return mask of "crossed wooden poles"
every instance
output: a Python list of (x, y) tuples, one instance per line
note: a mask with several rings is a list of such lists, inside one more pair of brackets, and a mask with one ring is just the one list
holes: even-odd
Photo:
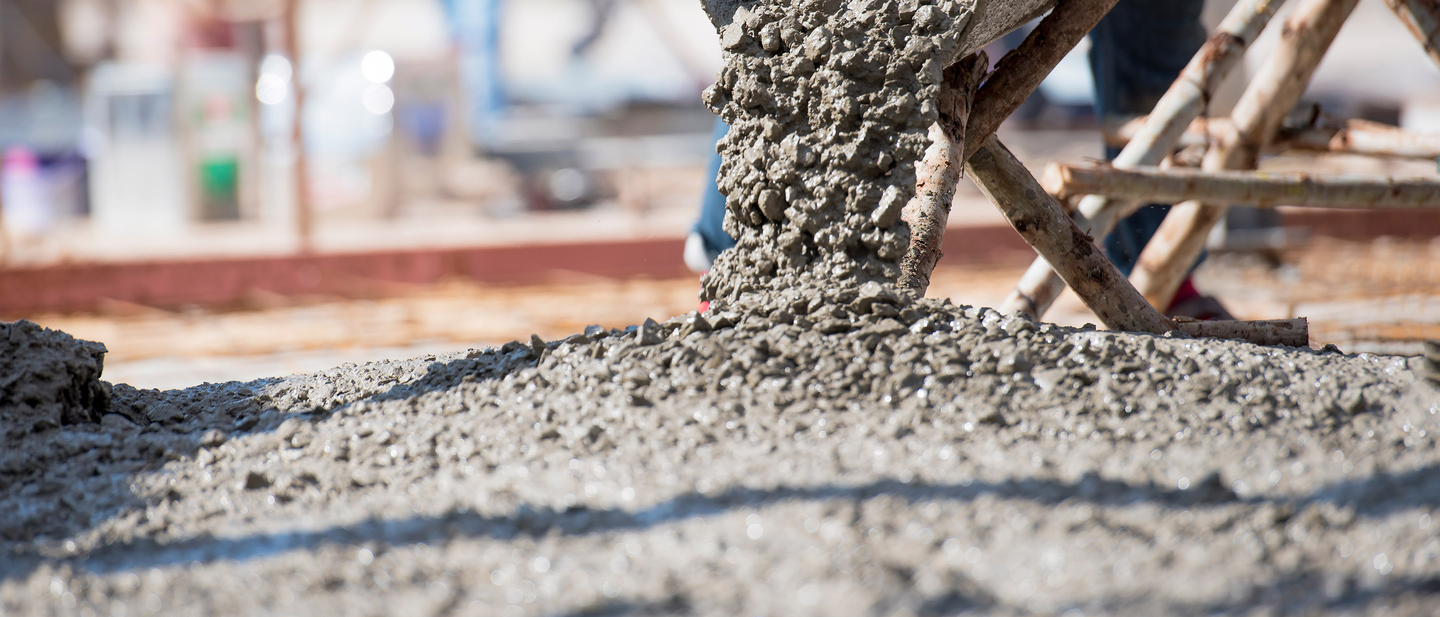
[[(1113, 7), (1117, 0), (1062, 0), (1019, 47), (1000, 60), (991, 76), (975, 90), (977, 59), (967, 58), (946, 73), (935, 147), (928, 152), (919, 169), (920, 196), (905, 209), (904, 220), (931, 235), (913, 243), (905, 261), (932, 265), (939, 258), (937, 228), (942, 234), (961, 160), (978, 186), (1039, 255), (1000, 309), (1040, 318), (1067, 285), (1112, 330), (1160, 333), (1179, 330), (1195, 336), (1238, 338), (1261, 344), (1309, 345), (1306, 320), (1247, 322), (1176, 322), (1154, 308), (1167, 306), (1202, 250), (1209, 232), (1233, 203), (1358, 208), (1440, 208), (1440, 182), (1373, 177), (1254, 173), (1261, 154), (1277, 147), (1419, 157), (1440, 156), (1440, 137), (1406, 134), (1395, 128), (1361, 122), (1337, 122), (1316, 114), (1308, 128), (1281, 130), (1331, 43), (1359, 0), (1302, 0), (1285, 25), (1278, 48), (1268, 57), (1227, 120), (1201, 119), (1211, 96), (1286, 0), (1240, 0), (1148, 116), (1121, 128), (1122, 152), (1107, 166), (1052, 165), (1042, 186), (994, 136), (995, 128), (1016, 109), (1063, 57)], [(1177, 203), (1143, 253), (1128, 281), (1095, 244), (1123, 217), (1153, 200)], [(1432, 0), (1385, 0), (1421, 41), (1429, 55), (1440, 64), (1440, 6)], [(1207, 146), (1199, 170), (1160, 167), (1185, 142)], [(924, 293), (930, 269), (922, 276), (905, 275), (901, 283)], [(1057, 198), (1085, 195), (1068, 216)]]

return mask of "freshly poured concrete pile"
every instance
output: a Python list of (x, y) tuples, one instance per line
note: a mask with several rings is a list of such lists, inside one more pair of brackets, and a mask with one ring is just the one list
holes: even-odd
[(164, 422), (70, 426), (7, 442), (0, 457), (0, 602), (7, 614), (30, 615), (58, 607), (107, 613), (431, 614), (952, 614), (971, 607), (1000, 615), (1082, 609), (1086, 614), (1233, 613), (1258, 602), (1302, 614), (1397, 608), (1396, 614), (1427, 614), (1439, 587), (1437, 394), (1417, 384), (1407, 360), (1038, 326), (989, 311), (902, 300), (873, 285), (828, 301), (797, 292), (767, 316), (749, 306), (620, 332), (595, 329), (562, 342), (337, 369), (316, 375), (159, 393), (117, 386), (112, 410), (138, 415), (165, 408)]
[(77, 340), (65, 333), (46, 329), (26, 320), (12, 323), (0, 323), (0, 435), (8, 439), (19, 439), (30, 432), (83, 422), (97, 422), (105, 412), (109, 401), (108, 386), (100, 382), (105, 346), (95, 343)]
[[(953, 614), (1250, 614), (1257, 604), (1277, 613), (1435, 615), (1440, 584), (1440, 452), (1440, 394), (1417, 382), (1411, 360), (1061, 328), (909, 296), (888, 286), (906, 233), (888, 216), (907, 198), (933, 88), (921, 78), (963, 47), (966, 5), (863, 1), (847, 4), (755, 2), (725, 25), (730, 67), (708, 99), (734, 122), (725, 173), (742, 250), (727, 254), (704, 284), (715, 310), (616, 332), (594, 328), (559, 343), (535, 340), (463, 355), (344, 367), (314, 375), (155, 393), (117, 385), (105, 422), (41, 429), (0, 446), (0, 608), (6, 614), (544, 614), (948, 615)], [(808, 60), (817, 76), (808, 99), (797, 77)], [(822, 26), (830, 32), (827, 51), (808, 55)]]

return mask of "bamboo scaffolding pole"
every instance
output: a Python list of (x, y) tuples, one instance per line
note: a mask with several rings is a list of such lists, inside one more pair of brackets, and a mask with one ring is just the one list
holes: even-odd
[[(1144, 125), (1129, 142), (1112, 164), (1122, 168), (1155, 165), (1172, 152), (1187, 128), (1205, 109), (1212, 95), (1231, 71), (1240, 64), (1246, 51), (1268, 24), (1285, 0), (1243, 0), (1234, 7), (1160, 100)], [(1037, 259), (1001, 306), (1002, 312), (1027, 314), (1037, 318), (1042, 316), (1064, 289), (1064, 281), (1044, 259)], [(1084, 198), (1078, 206), (1077, 222), (1084, 232), (1101, 239), (1112, 230), (1116, 222), (1141, 204), (1115, 201), (1097, 196)]]
[[(1342, 120), (1322, 117), (1307, 127), (1283, 127), (1265, 151), (1268, 155), (1294, 150), (1421, 159), (1440, 159), (1440, 133), (1423, 133), (1407, 131), (1395, 126), (1357, 119)], [(1233, 130), (1233, 126), (1227, 118), (1196, 118), (1175, 145), (1181, 147), (1208, 146)], [(1149, 117), (1140, 117), (1104, 133), (1106, 144), (1113, 147), (1125, 147), (1133, 138)]]
[(1180, 330), (1194, 337), (1242, 340), (1260, 345), (1271, 346), (1282, 345), (1292, 347), (1308, 347), (1310, 343), (1308, 319), (1302, 317), (1282, 320), (1246, 321), (1199, 321), (1177, 318), (1176, 323)]
[[(918, 234), (912, 221), (912, 246), (902, 264), (901, 285), (924, 291), (928, 288), (929, 276), (940, 256), (939, 247), (943, 239), (944, 224), (932, 225), (948, 218), (949, 201), (938, 207), (939, 198), (951, 195), (964, 165), (953, 165), (953, 161), (965, 161), (1039, 86), (1058, 64), (1108, 13), (1119, 0), (1062, 0), (1037, 26), (1018, 47), (1002, 57), (990, 75), (967, 100), (968, 114), (959, 131), (947, 136), (931, 129), (932, 144), (917, 171), (917, 198), (923, 197), (922, 201), (908, 203), (901, 215), (920, 222)], [(978, 82), (985, 67), (977, 66), (972, 74)], [(942, 86), (942, 100), (945, 88), (955, 88), (948, 79)], [(953, 166), (955, 179), (949, 179)], [(921, 243), (915, 247), (917, 236)]]
[[(956, 188), (962, 172), (963, 148), (970, 108), (979, 82), (988, 65), (988, 59), (983, 51), (969, 56), (945, 71), (939, 98), (939, 119), (930, 129), (931, 144), (917, 170), (917, 188), (915, 197), (905, 204), (899, 217), (909, 225), (911, 236), (910, 244), (901, 261), (899, 285), (916, 291), (922, 297), (927, 290), (932, 272), (942, 255), (941, 246)], [(881, 207), (874, 214), (876, 226), (889, 227), (882, 218), (894, 216)]]
[(1236, 339), (1262, 345), (1283, 345), (1302, 347), (1309, 345), (1308, 321), (1304, 318), (1268, 321), (1174, 322), (1162, 315), (1139, 294), (1095, 244), (1063, 211), (1058, 202), (1041, 188), (1025, 167), (992, 135), (969, 160), (966, 169), (985, 195), (1000, 209), (1017, 232), (1048, 261), (1059, 264), (1059, 274), (1110, 330), (1161, 333), (1177, 330), (1198, 337)]
[(1147, 168), (1124, 170), (1103, 166), (1052, 163), (1047, 168), (1041, 183), (1046, 191), (1062, 200), (1074, 195), (1104, 195), (1119, 199), (1173, 203), (1194, 200), (1210, 203), (1241, 203), (1263, 208), (1284, 205), (1324, 208), (1359, 209), (1440, 209), (1440, 181), (1422, 178), (1399, 178), (1364, 175), (1314, 175), (1296, 172), (1280, 173), (1236, 171), (1209, 172), (1182, 168), (1167, 169)]
[(1018, 47), (1001, 58), (990, 76), (977, 92), (967, 125), (963, 153), (973, 153), (1033, 93), (1058, 64), (1100, 21), (1119, 0), (1061, 0)]
[[(1285, 24), (1279, 45), (1266, 60), (1232, 112), (1233, 129), (1208, 151), (1202, 168), (1207, 171), (1254, 169), (1261, 151), (1277, 133), (1284, 118), (1295, 106), (1324, 54), (1359, 0), (1303, 0), (1301, 4)], [(1142, 253), (1131, 275), (1131, 282), (1156, 307), (1166, 307), (1200, 255), (1211, 228), (1226, 215), (1229, 205), (1209, 205), (1198, 202), (1188, 202), (1174, 207)]]
[(300, 24), (301, 0), (286, 0), (283, 13), (283, 25), (285, 45), (292, 61), (292, 76), (291, 84), (295, 110), (291, 136), (295, 153), (293, 169), (294, 179), (293, 197), (295, 201), (295, 217), (298, 253), (310, 254), (314, 251), (313, 228), (313, 217), (308, 182), (308, 159), (304, 136), (304, 107), (306, 95), (303, 78)]
[(1438, 64), (1440, 64), (1440, 5), (1434, 0), (1385, 0), (1385, 4), (1394, 12), (1421, 43), (1427, 55)]
[(1022, 163), (992, 135), (970, 158), (966, 170), (985, 195), (998, 207), (1018, 233), (1048, 261), (1055, 265), (1061, 277), (1109, 329), (1160, 334), (1174, 330), (1176, 325), (1148, 304), (1086, 234), (1066, 215), (1054, 198), (1044, 192)]
[(1340, 126), (1318, 126), (1296, 130), (1282, 130), (1276, 139), (1272, 150), (1303, 150), (1366, 155), (1423, 159), (1440, 159), (1440, 133), (1423, 133), (1407, 131), (1394, 126), (1364, 120), (1352, 119), (1344, 121)]

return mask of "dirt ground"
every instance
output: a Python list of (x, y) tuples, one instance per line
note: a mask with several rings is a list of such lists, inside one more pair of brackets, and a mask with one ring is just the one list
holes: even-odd
[[(456, 281), (389, 298), (350, 300), (338, 298), (270, 298), (246, 311), (168, 310), (117, 304), (100, 313), (32, 316), (34, 322), (107, 345), (105, 379), (142, 388), (172, 389), (196, 385), (316, 372), (339, 365), (462, 351), (540, 335), (547, 340), (568, 336), (591, 324), (621, 328), (651, 318), (660, 320), (696, 309), (697, 279), (619, 280), (559, 274), (543, 284), (523, 287), (495, 287)], [(1198, 271), (1200, 288), (1221, 298), (1242, 320), (1310, 316), (1314, 347), (1334, 344), (1348, 352), (1418, 354), (1420, 340), (1440, 339), (1440, 272), (1431, 267), (1440, 252), (1435, 243), (1381, 240), (1362, 244), (1319, 239), (1268, 258), (1252, 255), (1215, 255)], [(997, 306), (1028, 264), (1014, 263), (941, 267), (936, 271), (930, 295), (966, 305)], [(1054, 324), (1078, 326), (1098, 320), (1068, 291), (1045, 317)]]

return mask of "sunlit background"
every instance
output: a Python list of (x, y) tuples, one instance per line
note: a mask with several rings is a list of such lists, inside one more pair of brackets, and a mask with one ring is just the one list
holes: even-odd
[[(717, 36), (695, 0), (0, 0), (0, 317), (31, 319), (109, 345), (106, 378), (147, 387), (169, 387), (316, 370), (346, 362), (447, 351), (538, 335), (559, 338), (594, 322), (613, 327), (693, 310), (698, 285), (681, 260), (683, 240), (698, 211), (715, 120), (698, 99), (721, 65)], [(1440, 338), (1436, 264), (1440, 217), (1342, 219), (1293, 210), (1268, 217), (1241, 212), (1220, 235), (1200, 280), (1244, 318), (1317, 316), (1316, 339), (1352, 350), (1404, 351), (1421, 338)], [(1366, 0), (1346, 26), (1306, 98), (1328, 112), (1440, 132), (1440, 71), (1379, 0)], [(1037, 171), (1048, 161), (1099, 157), (1101, 134), (1091, 112), (1090, 77), (1081, 46), (1004, 129), (1002, 136)], [(948, 256), (932, 292), (964, 303), (997, 304), (1032, 256), (977, 191), (965, 186), (957, 198), (951, 225), (979, 240)], [(1309, 158), (1275, 164), (1363, 172), (1435, 175), (1436, 161)], [(1078, 325), (1095, 319), (1070, 297), (1049, 318)], [(1240, 74), (1214, 103), (1212, 114), (1223, 115), (1245, 84)], [(1251, 71), (1273, 43), (1274, 31), (1249, 54)], [(992, 59), (1024, 37), (1020, 31), (990, 47)], [(1213, 26), (1231, 3), (1218, 0), (1207, 11)]]

